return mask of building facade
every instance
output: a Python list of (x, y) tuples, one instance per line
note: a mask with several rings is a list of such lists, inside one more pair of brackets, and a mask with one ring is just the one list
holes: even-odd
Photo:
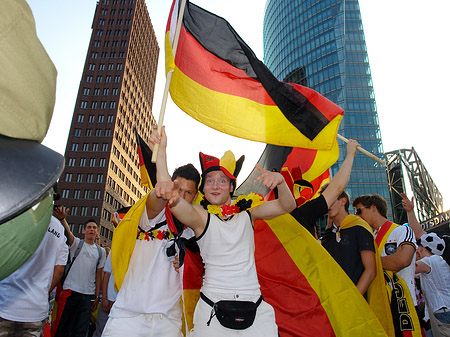
[[(287, 82), (298, 83), (312, 88), (343, 108), (345, 112), (339, 131), (342, 136), (358, 140), (362, 147), (384, 160), (384, 154), (370, 69), (358, 0), (268, 0), (265, 8), (263, 32), (264, 36), (264, 62), (278, 79)], [(351, 176), (347, 189), (352, 199), (359, 195), (377, 193), (387, 200), (390, 219), (392, 214), (386, 167), (359, 152), (355, 159)], [(338, 162), (331, 168), (332, 174), (336, 173), (346, 155), (346, 145), (339, 141), (340, 155)]]
[(110, 242), (113, 232), (112, 215), (120, 207), (131, 205), (147, 192), (140, 184), (139, 162), (134, 127), (144, 140), (149, 140), (151, 125), (155, 123), (152, 113), (152, 106), (157, 68), (159, 49), (147, 8), (144, 0), (100, 0), (97, 4), (93, 21), (91, 38), (82, 75), (65, 153), (66, 165), (58, 185), (61, 198), (58, 204), (69, 207), (70, 211), (67, 220), (74, 234), (81, 235), (86, 220), (95, 219), (99, 225), (100, 239)]

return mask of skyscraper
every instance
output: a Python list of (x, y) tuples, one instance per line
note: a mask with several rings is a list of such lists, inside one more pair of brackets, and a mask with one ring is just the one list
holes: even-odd
[(63, 200), (58, 203), (71, 208), (67, 220), (74, 234), (80, 234), (86, 221), (91, 218), (97, 220), (100, 236), (108, 241), (112, 238), (113, 226), (111, 220), (113, 212), (122, 206), (133, 205), (146, 191), (140, 184), (139, 164), (134, 127), (144, 139), (148, 140), (152, 123), (156, 123), (152, 114), (152, 107), (159, 51), (156, 38), (146, 5), (144, 0), (100, 0), (97, 4), (92, 26), (92, 34), (82, 75), (65, 153), (66, 166), (59, 182), (59, 191)]
[[(264, 62), (279, 80), (290, 82), (295, 82), (312, 88), (343, 108), (345, 112), (339, 131), (342, 136), (358, 140), (362, 147), (381, 158), (384, 158), (376, 104), (359, 5), (358, 0), (268, 0), (265, 8), (263, 32), (264, 36)], [(355, 159), (351, 176), (347, 189), (352, 199), (361, 194), (377, 193), (387, 200), (389, 217), (392, 214), (386, 168), (363, 154), (358, 154)], [(336, 173), (346, 155), (346, 145), (340, 142), (340, 156), (338, 161), (332, 168), (332, 174)]]

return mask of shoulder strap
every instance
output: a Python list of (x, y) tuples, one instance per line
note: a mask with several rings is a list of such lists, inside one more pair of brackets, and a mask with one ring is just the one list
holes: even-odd
[(97, 270), (99, 265), (99, 264), (102, 257), (102, 249), (99, 245), (95, 243), (96, 246), (98, 251)]
[(84, 242), (84, 240), (80, 240), (80, 241), (75, 251), (74, 255), (68, 264), (66, 264), (63, 276), (61, 278), (61, 284), (62, 286), (64, 282), (74, 262), (76, 258), (79, 254), (83, 246)]

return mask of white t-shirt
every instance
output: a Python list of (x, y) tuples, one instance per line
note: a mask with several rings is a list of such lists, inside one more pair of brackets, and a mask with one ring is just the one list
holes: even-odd
[(107, 299), (112, 302), (114, 302), (115, 301), (117, 296), (117, 292), (114, 287), (114, 282), (115, 284), (114, 277), (112, 271), (111, 254), (109, 254), (106, 260), (105, 265), (103, 271), (110, 274), (110, 277), (108, 283), (107, 292)]
[[(383, 250), (381, 253), (381, 257), (387, 256), (393, 254), (397, 251), (397, 248), (403, 245), (410, 245), (417, 249), (415, 237), (412, 229), (408, 226), (403, 225), (399, 225), (392, 231), (387, 240)], [(417, 305), (417, 301), (415, 293), (415, 280), (414, 282), (415, 268), (416, 254), (414, 254), (410, 265), (404, 268), (396, 273), (404, 280), (408, 287), (410, 291), (414, 304)]]
[(224, 221), (212, 214), (209, 215), (209, 220), (203, 233), (197, 240), (202, 258), (205, 265), (205, 274), (203, 280), (202, 290), (207, 292), (226, 293), (238, 293), (250, 295), (260, 295), (260, 287), (257, 276), (254, 254), (255, 249), (254, 232), (251, 221), (250, 216), (248, 212), (241, 212)]
[[(97, 269), (103, 268), (106, 260), (106, 252), (102, 247), (101, 249), (102, 255), (99, 263), (97, 267), (99, 255), (98, 257), (98, 249), (96, 245), (85, 242), (79, 254), (76, 258), (64, 282), (63, 287), (64, 290), (70, 289), (70, 290), (87, 295), (95, 295), (96, 283), (96, 273)], [(76, 237), (70, 248), (70, 258), (71, 260), (81, 240)]]
[(435, 255), (423, 258), (419, 261), (430, 267), (430, 271), (428, 274), (424, 273), (420, 273), (421, 286), (428, 304), (433, 312), (434, 312), (444, 307), (450, 309), (450, 268), (446, 261), (439, 256)]
[(29, 260), (9, 276), (0, 281), (0, 318), (18, 322), (38, 322), (48, 317), (48, 294), (53, 275), (54, 268), (57, 264), (63, 266), (67, 263), (68, 249), (64, 232), (64, 228), (56, 218), (51, 217), (49, 227), (40, 244)]
[(148, 219), (147, 212), (145, 209), (140, 220), (139, 227), (147, 233), (141, 233), (136, 242), (134, 250), (130, 260), (129, 266), (122, 285), (115, 302), (110, 313), (110, 317), (132, 317), (143, 313), (147, 314), (154, 313), (164, 314), (181, 328), (181, 310), (180, 301), (182, 285), (181, 284), (181, 273), (176, 272), (171, 261), (167, 256), (166, 249), (172, 244), (166, 233), (170, 227), (166, 224), (154, 230), (151, 229), (165, 221), (165, 214), (164, 210), (153, 219)]

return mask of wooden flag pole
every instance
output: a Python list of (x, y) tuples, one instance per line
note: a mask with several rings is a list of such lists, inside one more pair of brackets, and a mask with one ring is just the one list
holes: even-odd
[[(161, 135), (161, 131), (164, 119), (168, 96), (173, 70), (171, 70), (167, 74), (160, 112), (157, 131), (159, 135)], [(181, 6), (179, 12), (176, 29), (174, 37), (174, 41), (172, 49), (174, 61), (175, 59), (181, 28), (186, 2), (186, 0), (181, 0)], [(152, 155), (151, 161), (154, 163), (156, 162), (157, 155), (159, 148), (159, 144), (155, 144)]]
[[(361, 147), (357, 147), (357, 151), (358, 150), (362, 153), (373, 159), (384, 166), (386, 165), (385, 161), (384, 161), (373, 154), (369, 152)], [(346, 143), (348, 143), (348, 139), (339, 134), (337, 134), (337, 138), (345, 142)]]

